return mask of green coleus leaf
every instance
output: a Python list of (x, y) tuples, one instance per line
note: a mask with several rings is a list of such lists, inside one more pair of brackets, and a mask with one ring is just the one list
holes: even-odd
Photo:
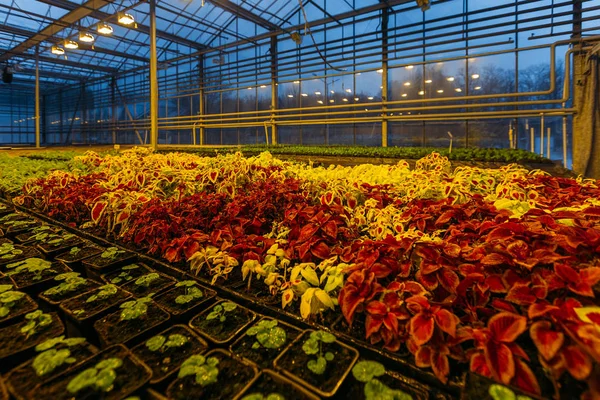
[(360, 361), (353, 367), (352, 372), (353, 376), (360, 382), (366, 383), (372, 380), (373, 378), (381, 376), (385, 374), (385, 367), (380, 363), (373, 361)]

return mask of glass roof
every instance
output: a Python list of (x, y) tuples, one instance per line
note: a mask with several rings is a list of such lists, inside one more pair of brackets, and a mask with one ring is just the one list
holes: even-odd
[[(31, 76), (35, 71), (35, 51), (39, 44), (41, 78), (67, 83), (106, 75), (147, 65), (149, 58), (149, 3), (145, 0), (0, 0), (0, 66), (7, 64), (16, 64), (24, 75)], [(253, 37), (266, 34), (270, 31), (285, 30), (305, 22), (299, 1), (291, 0), (156, 0), (157, 20), (157, 46), (159, 62), (197, 53), (198, 51), (238, 43), (252, 41)], [(311, 21), (335, 16), (353, 10), (375, 4), (380, 0), (301, 0), (307, 17)], [(87, 32), (96, 36), (93, 45), (81, 42), (78, 50), (66, 50), (65, 54), (58, 56), (51, 53), (52, 45), (64, 45), (66, 39), (78, 41), (80, 32)], [(126, 12), (134, 16), (137, 26), (122, 26), (117, 21), (117, 12)], [(113, 34), (106, 36), (100, 35), (97, 31), (98, 23), (108, 23), (113, 29)]]

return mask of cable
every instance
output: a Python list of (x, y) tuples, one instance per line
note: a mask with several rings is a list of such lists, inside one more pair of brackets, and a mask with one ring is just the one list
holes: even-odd
[(342, 69), (335, 67), (328, 62), (323, 55), (320, 50), (308, 25), (308, 19), (302, 3), (302, 0), (298, 0), (299, 2), (300, 8), (302, 12), (304, 17), (305, 23), (304, 22), (305, 35), (307, 34), (310, 36), (316, 50), (319, 56), (327, 66), (334, 70), (342, 72), (347, 71), (346, 69)]

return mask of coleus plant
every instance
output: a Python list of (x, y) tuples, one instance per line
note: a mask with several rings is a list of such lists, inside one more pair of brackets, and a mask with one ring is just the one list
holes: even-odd
[[(80, 158), (83, 174), (55, 171), (45, 179), (29, 182), (16, 201), (81, 226), (90, 220), (99, 229), (173, 263), (192, 258), (194, 269), (215, 278), (232, 279), (238, 267), (251, 285), (264, 285), (273, 296), (281, 296), (283, 307), (300, 299), (304, 317), (340, 310), (348, 324), (365, 323), (365, 339), (395, 352), (405, 345), (415, 356), (416, 365), (431, 369), (444, 382), (452, 373), (448, 357), (504, 382), (512, 375), (509, 383), (534, 392), (538, 389), (527, 371), (532, 362), (515, 348), (530, 335), (543, 365), (557, 381), (565, 372), (591, 385), (598, 359), (593, 349), (598, 336), (591, 311), (583, 319), (544, 310), (562, 306), (566, 298), (572, 298), (575, 310), (596, 305), (600, 249), (600, 186), (594, 180), (559, 178), (513, 165), (495, 169), (462, 167), (452, 171), (446, 158), (433, 154), (418, 162), (413, 170), (404, 161), (395, 165), (324, 168), (279, 161), (266, 154), (251, 159), (233, 155), (208, 159), (191, 155), (159, 155), (139, 149), (116, 156), (102, 156), (90, 153)], [(508, 373), (485, 355), (489, 347), (514, 348), (513, 363), (507, 362)], [(515, 316), (516, 335), (499, 328), (494, 317), (507, 312)], [(336, 264), (318, 268), (332, 257), (337, 257)], [(289, 278), (294, 267), (297, 273), (294, 280)]]

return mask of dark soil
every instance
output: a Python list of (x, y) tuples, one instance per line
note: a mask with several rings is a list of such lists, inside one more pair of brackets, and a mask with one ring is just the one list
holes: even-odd
[(349, 371), (353, 364), (355, 353), (337, 342), (331, 343), (322, 343), (322, 348), (323, 354), (330, 352), (334, 354), (334, 359), (327, 362), (327, 366), (325, 372), (321, 375), (316, 374), (309, 370), (307, 366), (308, 361), (317, 358), (317, 355), (306, 355), (302, 349), (302, 345), (308, 337), (308, 333), (306, 333), (296, 342), (290, 347), (286, 349), (281, 357), (277, 362), (277, 367), (285, 370), (325, 393), (333, 392), (337, 385)]
[(290, 325), (278, 322), (278, 326), (282, 328), (286, 331), (286, 343), (277, 349), (266, 348), (262, 346), (257, 349), (251, 348), (256, 341), (256, 336), (248, 336), (244, 334), (232, 345), (230, 349), (233, 353), (246, 359), (258, 365), (260, 369), (268, 368), (272, 368), (272, 364), (275, 359), (283, 350), (290, 343), (294, 340), (301, 334), (301, 330)]
[(175, 287), (162, 294), (155, 299), (156, 302), (174, 316), (179, 316), (191, 310), (200, 311), (202, 305), (208, 304), (208, 300), (213, 299), (216, 295), (216, 291), (197, 285), (201, 290), (203, 294), (203, 297), (195, 299), (185, 304), (177, 304), (176, 299), (177, 297), (186, 293), (186, 287)]
[[(467, 375), (466, 383), (461, 395), (461, 399), (493, 400), (493, 398), (489, 393), (489, 387), (494, 384), (499, 384), (493, 380), (480, 375), (469, 372)], [(564, 398), (561, 394), (561, 399), (579, 399), (581, 392), (577, 393), (578, 394), (573, 393), (574, 386), (568, 386), (569, 392)], [(511, 386), (510, 389), (517, 395), (523, 395), (528, 396), (533, 399), (534, 397), (530, 394), (519, 390)]]
[[(91, 347), (86, 343), (83, 344), (69, 348), (71, 352), (70, 357), (75, 358), (76, 362), (71, 364), (64, 364), (53, 371), (41, 377), (38, 376), (32, 366), (33, 359), (28, 361), (12, 370), (6, 375), (9, 389), (12, 394), (17, 395), (24, 399), (30, 397), (26, 393), (38, 385), (59, 375), (77, 365), (94, 354)], [(57, 346), (56, 349), (67, 348), (65, 347)]]
[[(132, 296), (129, 293), (119, 289), (116, 294), (105, 299), (92, 302), (86, 302), (88, 298), (97, 292), (96, 290), (74, 297), (61, 303), (60, 308), (64, 311), (72, 316), (75, 320), (82, 321), (92, 317), (123, 302)], [(83, 312), (79, 312), (80, 309)]]
[[(32, 228), (42, 225), (39, 221), (31, 219), (31, 220), (27, 219), (26, 223), (20, 225), (7, 227), (6, 231), (6, 235), (13, 236), (13, 237), (22, 233), (24, 233)], [(25, 222), (25, 219), (21, 220)]]
[(206, 316), (212, 311), (214, 307), (207, 309), (190, 321), (190, 326), (206, 336), (211, 340), (217, 343), (224, 343), (233, 339), (236, 334), (253, 320), (256, 315), (249, 310), (238, 305), (238, 306), (235, 310), (226, 313), (226, 319), (222, 324), (219, 319), (206, 320)]
[[(252, 394), (259, 393), (266, 397), (267, 395), (275, 393), (284, 396), (286, 400), (305, 400), (309, 398), (303, 390), (298, 385), (285, 381), (287, 379), (271, 372), (264, 372), (251, 386), (244, 394), (244, 396)], [(348, 397), (348, 399), (355, 400), (352, 397)]]
[[(401, 380), (395, 378), (389, 373), (376, 378), (391, 389), (400, 390), (412, 396), (413, 400), (425, 400), (429, 399), (429, 395), (427, 391), (420, 390)], [(365, 383), (357, 381), (350, 372), (349, 378), (345, 381), (348, 382), (347, 389), (343, 392), (343, 397), (355, 400), (365, 400), (366, 398), (364, 392)]]
[(5, 266), (9, 264), (29, 258), (36, 257), (42, 257), (39, 251), (33, 247), (25, 246), (20, 246), (18, 245), (14, 247), (23, 251), (22, 254), (17, 255), (11, 259), (0, 259), (0, 264), (2, 271), (6, 272), (7, 270)]
[(70, 254), (70, 251), (67, 251), (56, 256), (55, 259), (59, 261), (62, 261), (68, 264), (75, 263), (80, 261), (84, 259), (95, 255), (101, 253), (103, 249), (93, 246), (87, 246), (82, 248), (78, 253), (74, 255)]
[(55, 337), (61, 334), (65, 330), (63, 325), (56, 313), (51, 313), (53, 320), (51, 324), (37, 329), (36, 332), (28, 337), (24, 334), (20, 332), (21, 328), (27, 324), (25, 321), (0, 329), (0, 359), (13, 355), (31, 348), (44, 341), (49, 338)]
[(51, 268), (46, 270), (42, 271), (40, 279), (36, 279), (36, 274), (26, 271), (16, 274), (10, 276), (15, 283), (15, 287), (20, 290), (21, 290), (35, 286), (45, 283), (49, 283), (55, 276), (66, 272), (70, 272), (70, 269), (60, 262), (57, 262), (52, 264)]
[(13, 243), (10, 239), (2, 237), (3, 235), (2, 236), (2, 231), (0, 231), (0, 245), (5, 244), (3, 243), (7, 243), (12, 244)]
[[(43, 384), (36, 390), (31, 393), (31, 398), (42, 399), (65, 400), (69, 399), (88, 400), (96, 399), (111, 400), (123, 399), (141, 387), (150, 379), (151, 375), (150, 371), (148, 370), (122, 346), (114, 346), (96, 355), (69, 372)], [(117, 376), (115, 380), (113, 389), (107, 393), (98, 393), (90, 388), (84, 389), (75, 396), (68, 392), (66, 388), (70, 381), (86, 369), (94, 367), (99, 361), (115, 357), (123, 359), (123, 364), (116, 370)]]
[(24, 315), (37, 309), (39, 305), (34, 301), (27, 295), (15, 302), (15, 303), (11, 309), (9, 314), (3, 318), (0, 318), (0, 326), (6, 325), (5, 323), (18, 317)]
[[(33, 240), (33, 237), (37, 235), (37, 232), (27, 232), (17, 235), (15, 238), (16, 241), (22, 244), (28, 244), (28, 242), (37, 242)], [(44, 232), (52, 233), (56, 233), (58, 231), (55, 229), (50, 228)]]
[[(97, 282), (89, 279), (87, 279), (85, 284), (77, 287), (74, 291), (60, 293), (60, 294), (48, 295), (41, 293), (39, 297), (44, 300), (51, 304), (56, 304), (79, 295), (87, 293), (99, 287), (101, 285)], [(56, 284), (58, 285), (61, 283), (57, 281)]]
[(84, 261), (84, 264), (88, 267), (101, 273), (109, 272), (121, 265), (125, 264), (129, 261), (133, 262), (135, 255), (129, 252), (120, 253), (114, 258), (102, 258), (100, 254), (96, 256), (89, 258)]
[(219, 360), (218, 367), (219, 371), (217, 383), (211, 384), (204, 387), (195, 382), (195, 376), (188, 376), (174, 381), (167, 390), (167, 395), (170, 399), (177, 400), (192, 400), (196, 399), (207, 400), (229, 400), (233, 398), (247, 386), (255, 377), (256, 372), (253, 368), (238, 361), (226, 354), (221, 352), (210, 352), (205, 357), (215, 357)]
[[(100, 278), (107, 283), (111, 283), (121, 287), (129, 282), (138, 278), (143, 275), (153, 271), (148, 266), (142, 263), (137, 263), (133, 264), (129, 264), (123, 267), (119, 268), (115, 271), (104, 275)], [(139, 267), (132, 269), (125, 270), (122, 268), (133, 266), (131, 265), (136, 265)], [(118, 277), (123, 272), (127, 273), (127, 276)]]
[(60, 243), (55, 244), (51, 244), (45, 243), (37, 245), (41, 252), (48, 256), (53, 255), (67, 251), (76, 246), (80, 246), (83, 242), (81, 238), (75, 237), (66, 240)]
[(155, 304), (149, 303), (147, 314), (136, 319), (121, 321), (120, 318), (121, 310), (112, 313), (94, 323), (94, 328), (103, 342), (107, 346), (119, 343), (125, 343), (142, 334), (154, 327), (168, 320), (170, 315)]
[(131, 293), (136, 297), (143, 297), (147, 296), (152, 293), (155, 294), (159, 293), (175, 285), (176, 281), (174, 279), (161, 274), (159, 278), (153, 281), (147, 286), (141, 285), (137, 285), (135, 281), (131, 281), (128, 283), (122, 286), (123, 289)]
[(167, 338), (173, 334), (179, 334), (186, 337), (190, 340), (181, 347), (165, 348), (164, 352), (159, 351), (150, 351), (146, 346), (145, 342), (138, 345), (132, 349), (132, 353), (152, 369), (153, 374), (151, 380), (151, 384), (158, 383), (177, 370), (184, 361), (192, 355), (204, 352), (208, 347), (207, 343), (185, 326), (181, 325), (176, 325), (160, 333)]

